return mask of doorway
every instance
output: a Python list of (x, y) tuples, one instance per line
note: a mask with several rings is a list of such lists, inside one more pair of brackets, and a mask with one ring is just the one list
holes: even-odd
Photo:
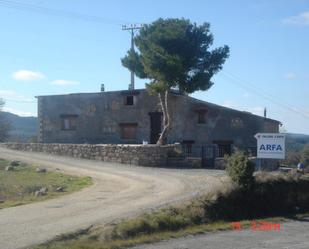
[(151, 144), (155, 144), (158, 140), (160, 136), (162, 129), (162, 112), (151, 112), (149, 113), (150, 117), (150, 142)]

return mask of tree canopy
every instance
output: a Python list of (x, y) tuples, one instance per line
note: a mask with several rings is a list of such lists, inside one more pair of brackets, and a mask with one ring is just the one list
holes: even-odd
[[(222, 69), (222, 66), (229, 55), (229, 47), (227, 46), (211, 49), (213, 42), (213, 36), (210, 30), (210, 24), (206, 23), (199, 25), (192, 23), (186, 19), (163, 19), (161, 18), (150, 24), (144, 25), (140, 30), (139, 34), (135, 37), (134, 42), (139, 51), (129, 50), (127, 54), (122, 60), (123, 66), (134, 72), (139, 78), (146, 78), (151, 81), (146, 85), (148, 89), (159, 94), (160, 101), (162, 108), (165, 127), (162, 133), (166, 136), (167, 130), (171, 129), (168, 112), (169, 108), (167, 103), (168, 99), (168, 93), (170, 89), (177, 89), (181, 92), (188, 93), (192, 93), (198, 90), (207, 90), (214, 84), (211, 80), (212, 76)], [(162, 144), (162, 137), (160, 137), (161, 141)]]
[(209, 50), (213, 42), (213, 36), (210, 32), (210, 26), (207, 22), (199, 26), (195, 23), (191, 24), (189, 20), (183, 19), (159, 19), (148, 25), (144, 25), (140, 31), (139, 35), (136, 36), (134, 41), (139, 52), (130, 50), (126, 56), (122, 59), (122, 64), (130, 70), (134, 71), (138, 77), (153, 80), (150, 84), (159, 90), (164, 90), (172, 88), (177, 88), (181, 91), (189, 93), (199, 90), (207, 90), (214, 84), (211, 80), (212, 76), (222, 69), (222, 66), (229, 54), (229, 47), (225, 46)]

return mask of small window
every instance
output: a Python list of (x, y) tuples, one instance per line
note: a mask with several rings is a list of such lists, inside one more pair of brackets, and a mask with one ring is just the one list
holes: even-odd
[(198, 112), (198, 124), (205, 124), (206, 122), (206, 112)]
[(62, 115), (60, 116), (61, 120), (61, 129), (64, 130), (76, 130), (77, 126), (77, 115)]
[(137, 123), (122, 123), (124, 124), (120, 124), (121, 132), (121, 139), (136, 139), (137, 129)]
[(233, 118), (231, 121), (231, 126), (234, 128), (242, 128), (244, 126), (243, 121), (241, 118)]
[(134, 105), (134, 96), (126, 96), (125, 103), (125, 105)]

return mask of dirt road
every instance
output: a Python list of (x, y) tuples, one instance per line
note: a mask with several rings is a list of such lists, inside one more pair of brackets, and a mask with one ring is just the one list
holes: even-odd
[(63, 157), (39, 153), (14, 151), (6, 149), (0, 147), (0, 158), (21, 161), (46, 167), (50, 169), (77, 175), (91, 176), (95, 182), (92, 186), (79, 192), (58, 198), (42, 202), (0, 210), (0, 249), (7, 249), (26, 248), (53, 238), (57, 235), (93, 225), (112, 222), (118, 219), (134, 215), (164, 205), (188, 198), (201, 192), (209, 191), (221, 183), (220, 178), (225, 174), (221, 171), (209, 170), (190, 170), (149, 168), (86, 160)]

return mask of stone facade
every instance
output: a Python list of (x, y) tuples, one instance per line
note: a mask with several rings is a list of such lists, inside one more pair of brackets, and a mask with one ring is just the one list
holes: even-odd
[(23, 151), (38, 152), (43, 152), (56, 155), (76, 157), (77, 158), (91, 159), (103, 161), (144, 166), (151, 166), (155, 167), (162, 166), (167, 166), (167, 159), (169, 154), (173, 154), (174, 150), (179, 150), (179, 145), (167, 145), (163, 146), (151, 145), (123, 145), (101, 144), (92, 145), (90, 144), (53, 144), (31, 143), (4, 143), (0, 145), (10, 149)]
[[(92, 93), (70, 94), (64, 95), (38, 96), (39, 142), (44, 143), (69, 143), (108, 144), (142, 144), (144, 140), (150, 143), (154, 143), (154, 138), (158, 136), (162, 128), (161, 110), (157, 96), (149, 95), (146, 89), (132, 90)], [(167, 144), (179, 143), (199, 146), (206, 144), (218, 144), (222, 155), (233, 146), (242, 149), (252, 148), (256, 147), (255, 134), (261, 132), (278, 132), (280, 122), (267, 118), (202, 101), (176, 92), (171, 92), (169, 101), (172, 121), (172, 129), (169, 134)]]

